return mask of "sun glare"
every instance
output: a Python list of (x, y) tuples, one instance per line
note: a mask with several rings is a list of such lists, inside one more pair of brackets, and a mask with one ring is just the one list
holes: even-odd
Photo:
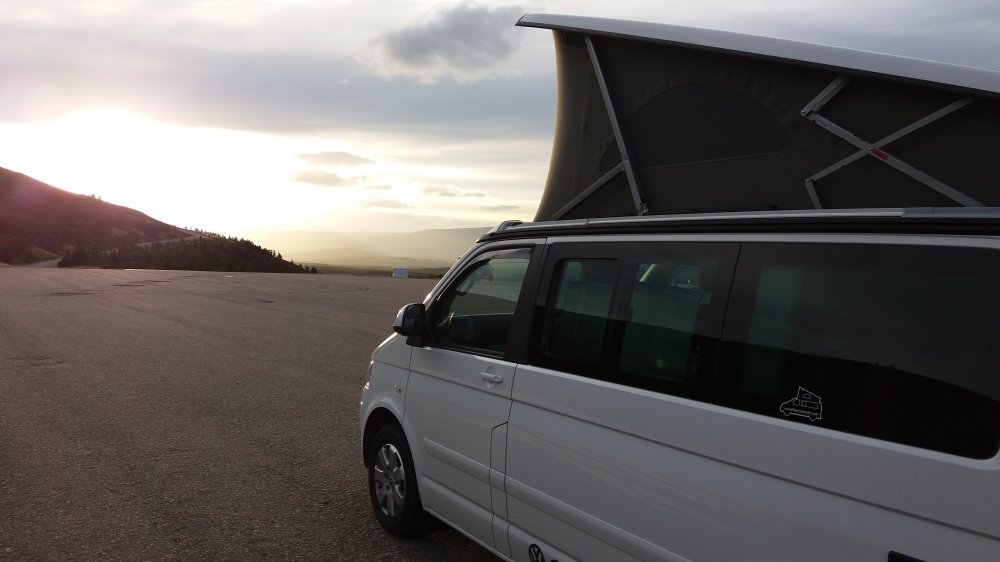
[[(357, 230), (405, 230), (417, 227), (490, 224), (529, 212), (533, 204), (520, 193), (512, 199), (493, 196), (519, 184), (530, 183), (495, 162), (464, 164), (458, 151), (451, 151), (436, 160), (407, 144), (402, 146), (374, 138), (350, 142), (328, 136), (278, 135), (243, 131), (169, 125), (119, 107), (95, 107), (74, 111), (54, 119), (30, 123), (0, 123), (0, 152), (4, 166), (66, 190), (100, 197), (105, 201), (130, 207), (170, 224), (239, 236), (262, 229)], [(316, 156), (346, 154), (347, 160), (324, 162)], [(490, 147), (492, 152), (511, 147)]]
[(231, 232), (287, 220), (295, 214), (294, 202), (287, 199), (286, 187), (294, 166), (294, 154), (299, 148), (294, 141), (261, 134), (225, 130), (168, 125), (122, 109), (107, 107), (96, 107), (69, 113), (57, 119), (32, 124), (4, 125), (4, 129), (19, 128), (16, 134), (3, 134), (0, 140), (6, 166), (66, 190), (99, 196), (106, 201), (131, 207), (172, 224)]

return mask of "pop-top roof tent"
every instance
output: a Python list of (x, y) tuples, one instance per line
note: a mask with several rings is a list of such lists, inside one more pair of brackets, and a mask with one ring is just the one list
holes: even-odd
[(558, 76), (558, 108), (551, 167), (535, 220), (756, 210), (1000, 206), (1000, 72), (847, 49), (731, 33), (648, 23), (553, 15), (525, 15), (517, 25), (554, 30)]

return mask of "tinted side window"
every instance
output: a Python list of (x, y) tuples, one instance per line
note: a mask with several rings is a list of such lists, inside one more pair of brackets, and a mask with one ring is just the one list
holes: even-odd
[(986, 458), (996, 454), (1000, 437), (1000, 386), (997, 379), (997, 260), (995, 251), (955, 248), (897, 246), (790, 244), (746, 244), (742, 252), (727, 319), (721, 365), (722, 380), (720, 400), (725, 405), (772, 416), (969, 457)]
[(504, 355), (517, 301), (530, 259), (530, 249), (515, 249), (486, 253), (464, 271), (462, 277), (447, 290), (434, 306), (430, 324), (434, 345), (442, 347), (500, 357)]
[(613, 296), (619, 265), (616, 259), (568, 259), (560, 262), (558, 268), (558, 284), (555, 292), (548, 332), (548, 351), (552, 356), (594, 365), (600, 362), (603, 351), (603, 344), (611, 320), (611, 300)]
[(539, 315), (535, 331), (536, 347), (532, 361), (542, 366), (631, 386), (688, 397), (707, 398), (736, 245), (662, 243), (622, 244), (559, 245), (552, 253), (548, 278), (551, 289), (543, 314)]

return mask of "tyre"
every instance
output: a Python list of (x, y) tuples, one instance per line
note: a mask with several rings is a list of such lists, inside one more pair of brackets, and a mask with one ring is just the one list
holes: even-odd
[(412, 535), (420, 530), (421, 515), (423, 511), (416, 482), (416, 475), (409, 446), (401, 429), (395, 425), (389, 425), (379, 430), (375, 436), (368, 452), (369, 458), (368, 482), (371, 501), (375, 516), (386, 531), (399, 536)]

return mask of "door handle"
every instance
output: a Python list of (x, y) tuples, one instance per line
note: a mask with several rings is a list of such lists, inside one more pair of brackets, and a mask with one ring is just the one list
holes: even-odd
[(503, 377), (497, 374), (485, 371), (480, 374), (481, 378), (486, 381), (495, 384), (499, 384), (503, 382)]

